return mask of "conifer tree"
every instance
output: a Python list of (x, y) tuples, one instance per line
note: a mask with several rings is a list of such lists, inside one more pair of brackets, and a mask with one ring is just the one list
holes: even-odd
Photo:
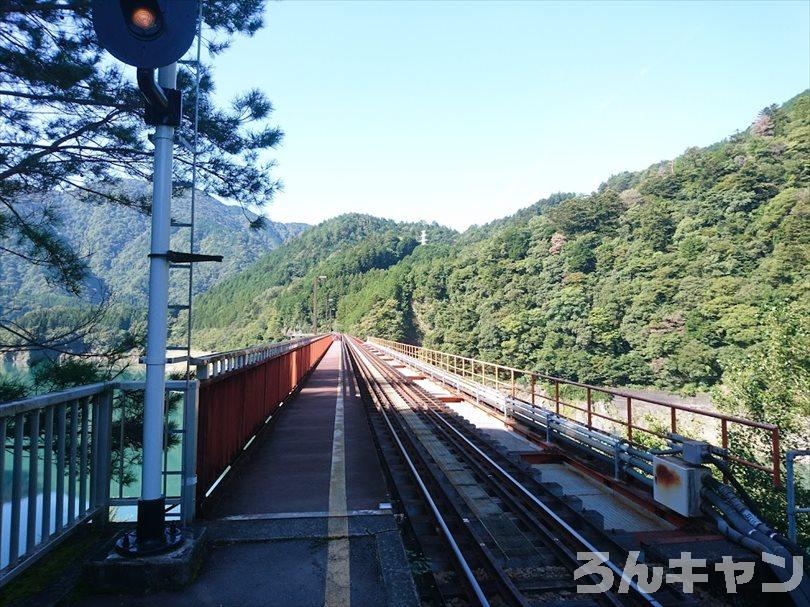
[[(116, 186), (122, 177), (151, 179), (152, 146), (147, 137), (151, 129), (144, 124), (141, 98), (134, 82), (134, 70), (113, 60), (98, 46), (93, 29), (90, 0), (6, 0), (0, 3), (0, 220), (0, 255), (20, 257), (44, 269), (50, 281), (72, 294), (81, 295), (87, 270), (84, 260), (58, 235), (58, 216), (46, 203), (34, 214), (23, 203), (26, 199), (60, 191), (79, 196), (90, 204), (103, 202), (149, 210), (145, 194)], [(205, 52), (200, 88), (200, 130), (198, 188), (242, 204), (254, 228), (262, 222), (246, 211), (264, 206), (280, 185), (271, 172), (272, 162), (261, 162), (260, 153), (278, 144), (283, 133), (267, 121), (273, 109), (269, 100), (259, 90), (247, 90), (236, 97), (227, 108), (215, 104), (213, 97), (214, 81), (210, 63), (236, 35), (252, 35), (262, 27), (263, 0), (207, 0), (203, 3)], [(177, 134), (190, 142), (195, 101), (192, 69), (181, 65), (177, 84), (184, 92), (184, 118)], [(189, 185), (192, 153), (180, 145), (176, 146), (175, 183), (178, 188)], [(10, 341), (23, 345), (27, 338), (11, 320), (14, 311), (0, 312), (0, 329), (5, 329)]]

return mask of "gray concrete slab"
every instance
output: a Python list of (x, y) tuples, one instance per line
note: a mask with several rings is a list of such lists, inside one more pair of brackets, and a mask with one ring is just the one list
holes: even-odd
[(605, 529), (632, 531), (670, 530), (675, 528), (672, 524), (642, 508), (603, 484), (585, 475), (566, 464), (550, 463), (532, 465), (533, 469), (540, 471), (542, 482), (560, 484), (564, 495), (577, 497), (581, 500), (584, 508), (598, 512), (603, 516)]
[[(516, 433), (499, 419), (489, 414), (482, 409), (469, 402), (448, 402), (447, 406), (457, 414), (471, 423), (481, 430), (493, 441), (511, 451), (524, 452), (540, 451), (539, 447), (530, 441)], [(431, 395), (439, 399), (454, 396), (441, 382), (426, 378), (415, 382), (420, 387)], [(397, 369), (397, 371), (406, 377), (423, 376), (422, 372), (407, 366)]]
[[(171, 605), (181, 607), (190, 606), (275, 606), (306, 607), (323, 605), (327, 562), (327, 517), (315, 518), (268, 519), (211, 522), (209, 529), (209, 550), (196, 580), (183, 590), (157, 593), (140, 596), (132, 594), (102, 594), (76, 597), (73, 604), (92, 607)], [(394, 516), (388, 513), (358, 515), (349, 517), (349, 541), (351, 581), (351, 606), (381, 606), (401, 607), (417, 605), (417, 598)]]

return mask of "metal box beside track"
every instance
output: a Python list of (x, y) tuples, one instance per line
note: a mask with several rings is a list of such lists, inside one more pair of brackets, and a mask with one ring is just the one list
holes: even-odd
[(700, 516), (701, 490), (704, 476), (709, 474), (709, 470), (704, 467), (686, 463), (680, 457), (669, 457), (653, 456), (654, 478), (654, 497), (655, 501), (684, 516), (691, 517)]

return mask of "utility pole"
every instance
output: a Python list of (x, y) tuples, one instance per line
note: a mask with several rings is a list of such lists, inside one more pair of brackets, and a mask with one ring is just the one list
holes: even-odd
[(312, 334), (317, 336), (317, 292), (318, 280), (316, 279), (313, 284), (313, 292), (312, 313), (313, 317), (312, 322)]
[(319, 275), (321, 276), (317, 276), (313, 284), (313, 293), (312, 314), (313, 318), (312, 323), (312, 331), (313, 335), (317, 335), (318, 329), (318, 318), (317, 295), (318, 283), (328, 278), (324, 275)]

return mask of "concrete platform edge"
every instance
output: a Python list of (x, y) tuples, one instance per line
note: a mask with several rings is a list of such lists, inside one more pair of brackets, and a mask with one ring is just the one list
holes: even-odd
[(388, 607), (418, 607), (420, 604), (415, 584), (405, 552), (401, 536), (398, 527), (394, 530), (382, 532), (376, 535), (377, 549), (380, 569), (382, 573), (386, 592)]

